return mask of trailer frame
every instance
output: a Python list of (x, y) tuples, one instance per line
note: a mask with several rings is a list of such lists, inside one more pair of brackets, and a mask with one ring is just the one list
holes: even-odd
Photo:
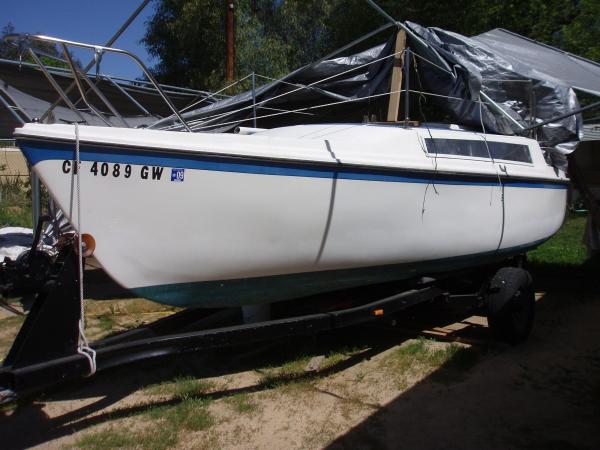
[[(90, 356), (81, 351), (80, 322), (82, 311), (79, 293), (78, 256), (71, 243), (63, 246), (55, 259), (42, 288), (36, 287), (37, 293), (33, 305), (0, 369), (0, 404), (29, 397), (65, 382), (84, 378), (94, 373), (137, 362), (174, 355), (256, 343), (297, 336), (310, 335), (388, 318), (408, 308), (440, 298), (469, 304), (480, 309), (486, 307), (486, 299), (494, 298), (494, 310), (488, 310), (495, 320), (509, 325), (514, 310), (517, 314), (524, 297), (520, 294), (533, 285), (521, 286), (513, 278), (532, 281), (530, 275), (522, 269), (513, 267), (497, 270), (501, 265), (491, 265), (442, 274), (435, 278), (423, 277), (405, 281), (397, 293), (380, 298), (339, 306), (333, 310), (299, 315), (260, 322), (213, 327), (232, 314), (234, 309), (209, 310), (201, 308), (187, 309), (151, 323), (92, 343), (95, 367), (91, 371)], [(513, 343), (526, 339), (531, 327), (521, 333)], [(0, 281), (7, 262), (0, 266)], [(523, 260), (515, 258), (511, 265), (519, 265)], [(459, 279), (463, 285), (461, 289), (457, 289)], [(508, 340), (513, 336), (499, 336)], [(499, 276), (502, 272), (510, 276)], [(515, 272), (525, 272), (526, 276)]]

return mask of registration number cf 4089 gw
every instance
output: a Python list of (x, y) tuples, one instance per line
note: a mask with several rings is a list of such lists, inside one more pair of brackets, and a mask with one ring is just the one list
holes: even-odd
[[(140, 166), (136, 167), (129, 164), (112, 163), (102, 162), (92, 162), (89, 172), (94, 176), (101, 177), (123, 178), (127, 179), (133, 176), (145, 180), (153, 180), (158, 181), (162, 179), (163, 173), (165, 168), (160, 166)], [(171, 169), (171, 181), (183, 182), (184, 178), (184, 169)], [(75, 165), (73, 161), (69, 160), (64, 160), (62, 164), (62, 171), (65, 175), (71, 173)], [(77, 173), (76, 168), (73, 173)]]

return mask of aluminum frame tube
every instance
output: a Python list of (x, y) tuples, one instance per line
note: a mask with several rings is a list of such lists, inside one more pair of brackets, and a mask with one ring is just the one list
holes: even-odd
[[(138, 7), (129, 17), (114, 35), (107, 41), (106, 46), (109, 47), (117, 40), (147, 5), (150, 0), (143, 0), (141, 4)], [(59, 103), (58, 98), (43, 115), (40, 119), (42, 122), (52, 111)], [(82, 71), (86, 73), (96, 63), (95, 59), (92, 59), (86, 66)], [(75, 86), (75, 83), (71, 83), (65, 91), (67, 95)]]
[[(25, 34), (24, 38), (45, 42), (49, 42), (61, 45), (83, 48), (93, 50), (104, 51), (123, 55), (128, 57), (133, 60), (137, 64), (171, 110), (182, 124), (186, 131), (191, 132), (191, 130), (177, 109), (169, 98), (165, 94), (154, 77), (138, 56), (128, 51), (120, 49), (83, 43), (75, 41), (66, 40), (44, 35), (35, 35)], [(24, 35), (16, 34), (10, 34), (5, 37), (5, 40), (12, 41), (22, 39)]]
[(79, 79), (76, 68), (65, 44), (63, 42), (62, 47), (73, 75), (74, 76), (74, 80), (79, 91), (81, 98), (88, 108), (109, 127), (113, 126), (103, 115), (100, 111), (96, 110), (96, 108), (88, 102), (86, 95), (80, 80)]
[[(59, 95), (65, 103), (80, 119), (80, 121), (85, 122), (85, 118), (81, 114), (76, 107), (68, 97), (65, 91), (64, 91), (45, 67), (34, 51), (29, 47), (29, 53), (39, 66), (49, 82)], [(44, 118), (44, 115), (40, 118), (40, 122), (42, 122)]]

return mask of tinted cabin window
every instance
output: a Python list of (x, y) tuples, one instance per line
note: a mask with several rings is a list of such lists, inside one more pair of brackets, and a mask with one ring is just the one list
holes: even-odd
[(529, 163), (532, 162), (528, 146), (527, 145), (499, 142), (487, 141), (487, 147), (485, 141), (473, 140), (443, 139), (437, 139), (425, 138), (428, 153), (485, 158), (490, 158), (490, 153), (493, 159), (505, 160)]

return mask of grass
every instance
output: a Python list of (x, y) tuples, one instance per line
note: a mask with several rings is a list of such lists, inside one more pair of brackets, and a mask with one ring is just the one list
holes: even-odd
[(582, 241), (587, 216), (569, 214), (562, 227), (553, 237), (536, 249), (528, 253), (528, 260), (531, 265), (547, 265), (549, 264), (563, 266), (578, 266), (584, 264), (587, 258), (587, 251)]
[[(209, 410), (212, 399), (204, 397), (209, 390), (213, 388), (213, 384), (204, 380), (200, 380), (189, 377), (180, 377), (172, 381), (150, 386), (146, 392), (151, 395), (168, 395), (173, 403), (165, 405), (151, 407), (139, 415), (147, 420), (136, 422), (140, 429), (131, 428), (124, 424), (119, 430), (112, 426), (104, 430), (93, 433), (86, 434), (76, 442), (76, 447), (89, 449), (122, 448), (132, 448), (160, 450), (176, 447), (182, 431), (189, 432), (203, 431), (214, 425), (215, 421)], [(249, 399), (243, 399), (235, 403), (241, 408), (249, 411), (254, 409)]]
[(479, 353), (471, 348), (465, 347), (452, 343), (443, 350), (438, 352), (438, 358), (443, 362), (437, 370), (431, 374), (431, 380), (435, 382), (447, 384), (464, 380), (467, 371), (477, 363), (479, 359)]
[(173, 399), (180, 400), (186, 400), (206, 395), (211, 390), (214, 388), (214, 384), (208, 381), (186, 376), (188, 377), (178, 377), (173, 380), (150, 386), (147, 389), (147, 393), (151, 395), (165, 395), (169, 396)]
[(13, 316), (8, 317), (1, 319), (0, 320), (0, 329), (4, 329), (14, 327), (20, 327), (25, 319), (25, 316), (21, 315), (15, 315)]
[(582, 244), (587, 216), (570, 213), (562, 227), (553, 237), (536, 249), (527, 254), (528, 263), (527, 268), (532, 274), (538, 286), (555, 287), (564, 287), (564, 280), (570, 281), (572, 286), (588, 289), (597, 289), (600, 281), (597, 276), (600, 270), (600, 254), (588, 259), (586, 247)]
[[(32, 228), (31, 186), (28, 179), (24, 180), (18, 177), (6, 176), (0, 176), (0, 227), (5, 226), (19, 226)], [(1, 172), (5, 166), (0, 166)]]
[(418, 380), (424, 375), (435, 370), (430, 377), (432, 381), (445, 383), (463, 380), (466, 371), (476, 363), (479, 357), (478, 353), (472, 349), (455, 343), (439, 346), (434, 346), (434, 342), (424, 338), (419, 338), (407, 342), (385, 357), (381, 362), (382, 367), (388, 371), (401, 389), (406, 389), (409, 385), (408, 378), (413, 377)]
[(103, 450), (109, 448), (120, 448), (129, 449), (133, 448), (157, 450), (165, 450), (174, 447), (178, 441), (177, 433), (172, 430), (167, 430), (157, 427), (151, 427), (138, 432), (133, 431), (129, 428), (121, 429), (114, 429), (112, 426), (108, 429), (93, 433), (89, 433), (81, 437), (76, 443), (75, 447), (92, 450)]
[(156, 407), (148, 410), (147, 415), (150, 419), (160, 422), (160, 427), (164, 430), (171, 430), (175, 432), (179, 430), (196, 431), (205, 430), (214, 424), (214, 420), (208, 409), (211, 399), (188, 398), (174, 405)]
[(307, 367), (313, 355), (305, 355), (297, 356), (285, 362), (281, 365), (277, 367), (269, 367), (259, 370), (261, 377), (260, 384), (266, 388), (308, 388), (313, 380), (320, 377), (330, 369), (341, 362), (348, 358), (351, 350), (344, 349), (332, 351), (326, 355), (320, 363), (317, 371), (307, 371)]
[(237, 413), (244, 414), (257, 412), (259, 408), (258, 402), (255, 402), (249, 394), (241, 393), (243, 394), (237, 394), (229, 397), (227, 401)]
[(263, 387), (271, 389), (274, 388), (299, 386), (302, 385), (306, 387), (307, 379), (305, 368), (312, 357), (303, 355), (287, 362), (278, 367), (269, 367), (259, 370), (259, 373), (261, 377), (260, 383)]
[(5, 358), (25, 318), (24, 316), (12, 316), (0, 320), (0, 362)]
[(99, 450), (107, 448), (131, 448), (137, 443), (137, 437), (128, 431), (115, 430), (111, 426), (109, 429), (94, 433), (90, 433), (83, 436), (78, 440), (76, 446), (80, 448), (84, 448), (94, 450), (98, 449)]
[(116, 322), (113, 316), (109, 314), (104, 314), (99, 316), (95, 319), (97, 319), (98, 327), (104, 332), (109, 332), (113, 330), (116, 325)]

